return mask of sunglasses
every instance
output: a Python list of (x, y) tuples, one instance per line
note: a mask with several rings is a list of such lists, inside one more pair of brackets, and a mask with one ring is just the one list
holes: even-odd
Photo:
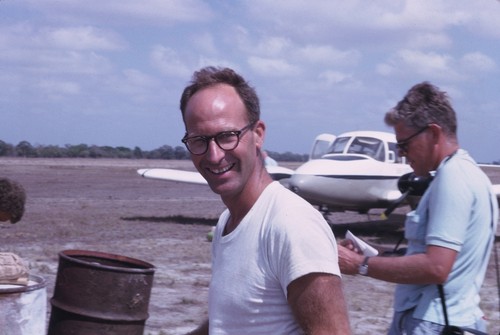
[(397, 142), (396, 144), (396, 148), (402, 153), (408, 153), (408, 147), (411, 141), (412, 140), (417, 136), (422, 133), (429, 128), (429, 125), (426, 126), (420, 129), (415, 133), (405, 139), (402, 140)]

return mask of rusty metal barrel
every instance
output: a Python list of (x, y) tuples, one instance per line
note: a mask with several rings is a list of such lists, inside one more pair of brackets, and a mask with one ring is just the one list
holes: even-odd
[(152, 264), (136, 259), (124, 256), (93, 251), (79, 250), (66, 250), (59, 253), (59, 264), (53, 296), (51, 300), (52, 309), (49, 324), (48, 335), (86, 335), (90, 334), (121, 335), (143, 335), (145, 323), (149, 316), (148, 309), (155, 268)]

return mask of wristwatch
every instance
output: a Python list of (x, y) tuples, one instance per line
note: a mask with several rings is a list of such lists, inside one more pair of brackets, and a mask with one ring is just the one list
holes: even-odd
[(358, 273), (361, 275), (366, 276), (368, 275), (368, 261), (370, 257), (368, 256), (366, 256), (363, 261), (361, 265), (360, 265), (358, 269)]

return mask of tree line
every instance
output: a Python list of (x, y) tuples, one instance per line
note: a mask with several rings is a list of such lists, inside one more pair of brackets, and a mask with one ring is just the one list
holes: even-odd
[[(110, 158), (133, 159), (156, 159), (177, 160), (190, 159), (190, 155), (186, 148), (182, 146), (174, 146), (164, 145), (158, 148), (151, 150), (144, 150), (137, 146), (132, 149), (127, 147), (121, 146), (116, 147), (81, 144), (73, 145), (67, 144), (63, 146), (53, 145), (33, 145), (27, 141), (22, 141), (15, 145), (0, 140), (0, 157), (17, 157), (40, 158)], [(275, 160), (285, 162), (303, 162), (308, 160), (308, 154), (298, 154), (289, 152), (281, 153), (271, 151), (267, 151), (268, 155)]]

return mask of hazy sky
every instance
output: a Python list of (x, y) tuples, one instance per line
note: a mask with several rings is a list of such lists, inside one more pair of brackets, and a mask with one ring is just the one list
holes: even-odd
[(416, 83), (427, 80), (447, 91), (458, 114), (460, 143), (480, 162), (500, 160), (500, 0), (386, 0), (372, 1), (316, 0), (312, 1), (286, 0), (211, 1), (191, 0), (0, 0), (0, 140), (13, 144), (26, 140), (33, 144), (88, 144), (135, 147), (149, 150), (165, 145), (178, 146), (184, 131), (178, 106), (180, 94), (195, 70), (207, 65), (228, 66), (238, 71), (255, 86), (261, 99), (262, 117), (268, 127), (265, 147), (270, 151), (308, 153), (315, 135), (325, 132), (336, 134), (353, 130), (393, 130), (383, 124), (383, 115)]

